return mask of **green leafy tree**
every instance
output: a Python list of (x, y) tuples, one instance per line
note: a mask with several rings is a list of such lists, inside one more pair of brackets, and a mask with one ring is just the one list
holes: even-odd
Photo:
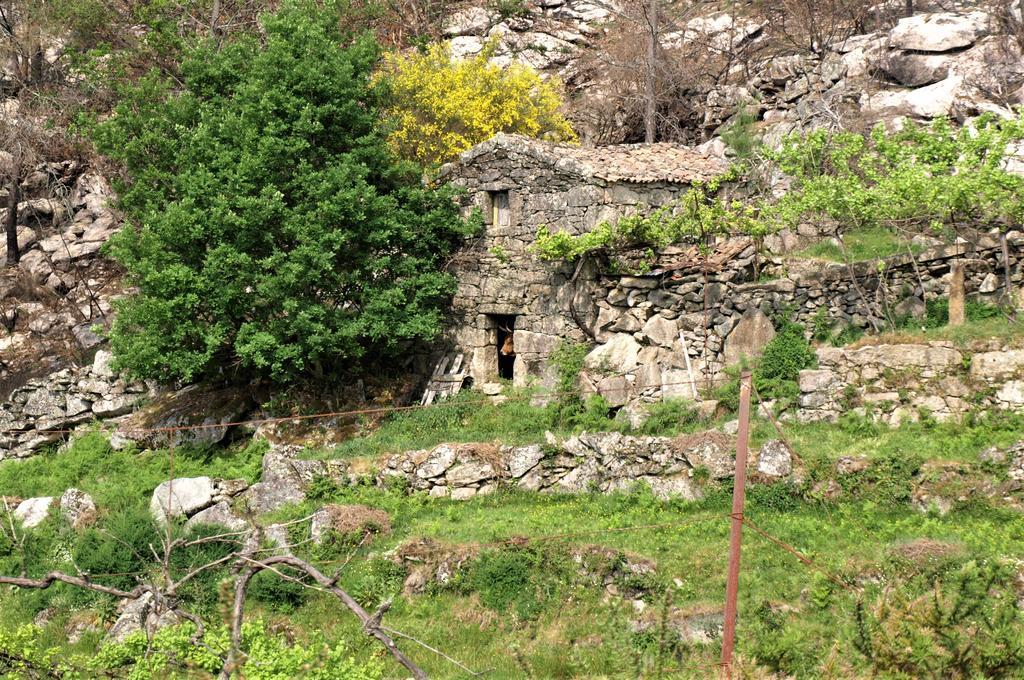
[(112, 117), (94, 128), (98, 149), (124, 164), (126, 179), (118, 186), (121, 207), (137, 226), (123, 231), (111, 244), (111, 253), (124, 265), (136, 292), (122, 301), (110, 336), (119, 366), (140, 377), (189, 381), (226, 369), (282, 382), (339, 368), (356, 359), (384, 357), (438, 333), (444, 304), (454, 291), (454, 279), (441, 268), (468, 229), (448, 193), (423, 187), (418, 167), (396, 161), (377, 127), (387, 85), (370, 77), (379, 53), (372, 39), (343, 34), (336, 13), (317, 8), (314, 3), (297, 0), (263, 19), (264, 40), (244, 37), (218, 48), (212, 41), (191, 49), (181, 68), (181, 85), (150, 75), (130, 90)]

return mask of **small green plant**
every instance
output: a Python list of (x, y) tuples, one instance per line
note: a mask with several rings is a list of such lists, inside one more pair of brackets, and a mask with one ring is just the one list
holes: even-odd
[(695, 424), (699, 421), (699, 412), (691, 400), (677, 398), (669, 398), (651, 404), (648, 408), (648, 417), (640, 429), (643, 434), (660, 435), (672, 435), (689, 426)]
[(487, 5), (488, 10), (495, 13), (503, 19), (514, 18), (529, 15), (529, 9), (523, 0), (488, 0)]
[(515, 549), (483, 552), (474, 566), (470, 581), (474, 590), (479, 593), (481, 602), (497, 612), (513, 611), (521, 618), (531, 619), (541, 612), (542, 604), (538, 597), (535, 573), (538, 566), (538, 556), (530, 551)]
[(878, 675), (888, 677), (950, 677), (977, 678), (1020, 677), (1024, 672), (1024, 616), (1016, 605), (1017, 595), (1013, 586), (1014, 570), (1004, 563), (970, 561), (957, 572), (935, 581), (929, 591), (920, 596), (913, 595), (914, 589), (904, 580), (899, 587), (890, 587), (870, 605), (858, 605), (855, 645)]
[(754, 131), (757, 120), (756, 110), (752, 110), (746, 105), (742, 105), (734, 116), (732, 121), (726, 126), (721, 135), (722, 139), (738, 158), (745, 159), (751, 158), (761, 145), (761, 140)]
[(829, 311), (827, 307), (819, 307), (816, 311), (812, 321), (811, 333), (813, 338), (821, 343), (830, 340), (832, 333), (832, 329), (831, 320), (829, 316)]
[(559, 427), (568, 427), (574, 418), (584, 411), (585, 405), (580, 391), (579, 377), (584, 365), (584, 361), (589, 351), (586, 345), (563, 340), (550, 355), (549, 362), (555, 368), (557, 376), (556, 389), (558, 394), (557, 399), (551, 406), (551, 420), (553, 425)]
[(512, 260), (507, 250), (502, 245), (495, 245), (488, 249), (488, 251), (500, 264), (507, 264)]

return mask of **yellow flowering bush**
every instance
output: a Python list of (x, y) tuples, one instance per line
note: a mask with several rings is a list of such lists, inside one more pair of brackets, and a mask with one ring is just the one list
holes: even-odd
[(489, 62), (498, 44), (491, 42), (477, 56), (453, 61), (447, 44), (434, 44), (424, 52), (405, 55), (391, 54), (386, 57), (383, 75), (388, 78), (394, 97), (392, 106), (387, 113), (394, 127), (389, 140), (401, 156), (429, 165), (447, 162), (463, 151), (499, 132), (514, 133), (556, 141), (574, 141), (576, 136), (570, 124), (561, 113), (560, 83), (556, 80), (543, 81), (534, 69), (524, 65), (513, 64), (503, 68)]

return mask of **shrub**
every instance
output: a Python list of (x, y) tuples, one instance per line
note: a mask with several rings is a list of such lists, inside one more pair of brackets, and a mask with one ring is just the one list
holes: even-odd
[(754, 371), (754, 385), (762, 398), (781, 400), (788, 403), (795, 402), (799, 394), (797, 382), (800, 370), (814, 366), (816, 356), (804, 336), (804, 328), (800, 325), (785, 321), (776, 336), (766, 345)]
[[(489, 139), (499, 132), (513, 133), (559, 141), (574, 141), (575, 135), (569, 123), (561, 114), (560, 84), (555, 80), (542, 81), (535, 71), (527, 66), (515, 64), (502, 68), (490, 62), (498, 43), (491, 42), (477, 55), (453, 61), (449, 48), (443, 44), (433, 44), (420, 53), (393, 54), (386, 57), (383, 72), (390, 81), (394, 101), (386, 114), (393, 119), (393, 131), (388, 139), (401, 156), (429, 165), (447, 162), (471, 146)], [(503, 0), (502, 5), (513, 12), (522, 4)]]
[(259, 602), (273, 611), (286, 614), (292, 612), (305, 602), (307, 590), (302, 584), (291, 580), (287, 580), (269, 571), (261, 571), (252, 578), (248, 587), (247, 598)]
[(124, 589), (131, 589), (138, 583), (136, 575), (142, 575), (153, 566), (153, 558), (149, 546), (161, 544), (154, 521), (146, 507), (135, 507), (113, 513), (103, 521), (102, 526), (92, 527), (85, 530), (75, 544), (73, 551), (74, 562), (82, 571), (99, 576), (105, 574), (103, 582)]
[(542, 603), (539, 599), (535, 573), (539, 565), (538, 555), (527, 550), (513, 549), (483, 552), (474, 565), (470, 578), (471, 587), (479, 594), (482, 604), (498, 612), (514, 611), (520, 618), (528, 619), (536, 616), (542, 610)]
[(379, 130), (379, 112), (384, 100), (384, 83), (370, 81), (379, 50), (369, 37), (353, 40), (342, 32), (337, 15), (309, 0), (290, 0), (280, 12), (263, 16), (263, 40), (245, 36), (222, 46), (207, 42), (191, 50), (181, 67), (181, 83), (150, 76), (128, 90), (115, 112), (92, 130), (99, 150), (124, 164), (126, 180), (117, 184), (120, 207), (137, 227), (124, 229), (111, 241), (110, 252), (127, 270), (128, 282), (138, 291), (119, 302), (111, 339), (119, 367), (138, 377), (191, 382), (232, 366), (251, 376), (285, 382), (351, 366), (355, 361), (392, 356), (415, 342), (433, 338), (440, 330), (443, 306), (455, 289), (453, 276), (443, 271), (445, 259), (468, 231), (448, 191), (424, 188), (418, 168), (396, 161)]
[(390, 560), (377, 557), (367, 560), (360, 568), (360, 573), (359, 577), (351, 589), (353, 596), (366, 607), (375, 607), (387, 599), (401, 592), (407, 573), (403, 567)]
[(565, 428), (584, 411), (585, 405), (580, 391), (579, 380), (589, 348), (582, 344), (563, 340), (550, 355), (549, 362), (555, 369), (557, 374), (556, 389), (558, 395), (557, 400), (550, 406), (552, 426)]
[(869, 606), (858, 606), (856, 647), (866, 657), (877, 674), (887, 677), (947, 677), (978, 678), (1019, 677), (1024, 671), (1024, 616), (1016, 605), (1017, 597), (1014, 586), (1014, 570), (1006, 565), (989, 562), (968, 562), (956, 573), (936, 582), (924, 594), (915, 597), (904, 582), (900, 587), (889, 588)]

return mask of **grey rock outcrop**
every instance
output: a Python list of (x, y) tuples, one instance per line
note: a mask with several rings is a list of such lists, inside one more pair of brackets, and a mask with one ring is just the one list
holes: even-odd
[(269, 512), (289, 504), (300, 502), (305, 498), (305, 491), (316, 478), (325, 477), (337, 482), (347, 482), (347, 465), (342, 461), (307, 460), (298, 458), (298, 454), (303, 450), (301, 446), (283, 446), (273, 448), (263, 457), (260, 481), (254, 484), (240, 497), (249, 509), (258, 514)]
[(891, 45), (903, 50), (922, 52), (945, 52), (973, 45), (978, 39), (991, 31), (993, 19), (987, 12), (974, 11), (966, 13), (957, 13), (949, 12), (918, 14), (900, 19), (889, 35)]
[(253, 406), (250, 395), (247, 390), (236, 388), (212, 388), (199, 385), (195, 385), (167, 394), (118, 423), (118, 432), (124, 439), (154, 446), (211, 445), (221, 442), (227, 435), (229, 431)]

